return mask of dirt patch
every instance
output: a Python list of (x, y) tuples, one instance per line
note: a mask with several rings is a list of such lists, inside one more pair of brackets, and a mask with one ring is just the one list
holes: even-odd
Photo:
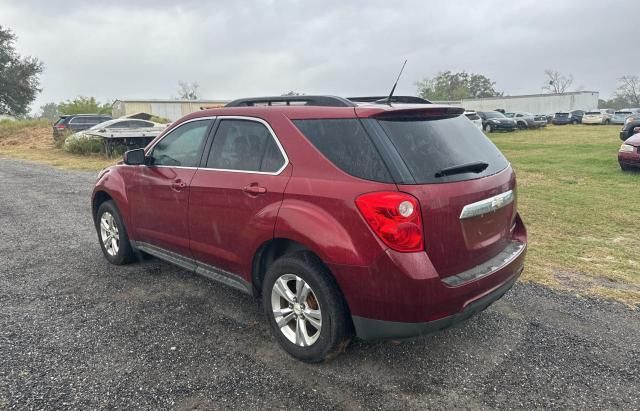
[(581, 291), (587, 291), (595, 287), (600, 287), (615, 290), (625, 291), (640, 292), (640, 287), (637, 285), (614, 280), (603, 275), (596, 277), (591, 276), (583, 273), (567, 271), (555, 271), (554, 274), (555, 279), (562, 285), (570, 289)]
[(25, 146), (31, 149), (54, 149), (51, 127), (34, 126), (32, 127), (26, 127), (21, 129), (15, 133), (0, 133), (0, 146)]

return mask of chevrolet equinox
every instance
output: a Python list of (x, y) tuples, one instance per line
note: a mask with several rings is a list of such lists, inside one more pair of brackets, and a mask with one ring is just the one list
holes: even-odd
[(199, 111), (178, 120), (144, 149), (126, 151), (123, 162), (100, 172), (92, 197), (92, 211), (102, 251), (111, 264), (126, 264), (144, 252), (260, 298), (276, 340), (288, 354), (305, 362), (319, 362), (343, 349), (353, 335), (364, 339), (403, 338), (434, 333), (466, 319), (489, 306), (511, 288), (523, 270), (527, 239), (526, 230), (516, 208), (516, 178), (510, 163), (482, 132), (464, 116), (462, 108), (403, 100), (350, 99), (327, 95), (238, 99), (224, 107)]

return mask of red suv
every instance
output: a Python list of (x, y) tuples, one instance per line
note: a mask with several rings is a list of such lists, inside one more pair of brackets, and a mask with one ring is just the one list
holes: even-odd
[(291, 355), (306, 362), (318, 362), (343, 349), (353, 334), (365, 339), (408, 337), (436, 332), (461, 321), (482, 310), (506, 293), (522, 273), (527, 242), (526, 230), (516, 208), (516, 178), (509, 163), (499, 150), (463, 115), (464, 109), (432, 104), (383, 104), (377, 101), (362, 103), (333, 96), (299, 96), (236, 100), (223, 108), (203, 110), (180, 119), (145, 148), (126, 152), (122, 163), (101, 171), (92, 196), (93, 216), (104, 255), (112, 264), (125, 264), (145, 252), (263, 299), (264, 309), (278, 343)]

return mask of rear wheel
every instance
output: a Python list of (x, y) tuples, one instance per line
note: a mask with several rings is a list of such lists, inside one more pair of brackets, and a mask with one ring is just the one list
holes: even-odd
[(263, 305), (274, 335), (282, 348), (289, 354), (299, 360), (312, 363), (323, 361), (345, 349), (351, 337), (351, 323), (346, 304), (334, 280), (317, 257), (307, 251), (280, 258), (269, 268), (263, 283)]
[(518, 129), (522, 130), (527, 129), (527, 125), (526, 124), (522, 122), (518, 122), (517, 125)]
[(127, 264), (133, 260), (134, 254), (124, 225), (118, 209), (112, 201), (106, 201), (99, 206), (96, 222), (96, 227), (102, 250), (105, 257), (110, 263), (117, 265)]

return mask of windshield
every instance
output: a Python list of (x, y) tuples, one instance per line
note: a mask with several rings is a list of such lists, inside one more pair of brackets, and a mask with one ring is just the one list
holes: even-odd
[[(418, 119), (414, 120), (377, 120), (380, 124), (409, 170), (414, 179), (416, 184), (439, 183), (466, 180), (483, 177), (494, 174), (508, 167), (508, 161), (488, 138), (476, 127), (461, 116), (453, 118), (433, 120)], [(449, 168), (467, 165), (473, 163), (484, 163), (488, 164), (484, 169), (478, 172), (471, 171), (452, 175), (442, 175), (441, 171)]]
[(498, 112), (486, 112), (484, 113), (487, 118), (506, 118), (502, 113)]

